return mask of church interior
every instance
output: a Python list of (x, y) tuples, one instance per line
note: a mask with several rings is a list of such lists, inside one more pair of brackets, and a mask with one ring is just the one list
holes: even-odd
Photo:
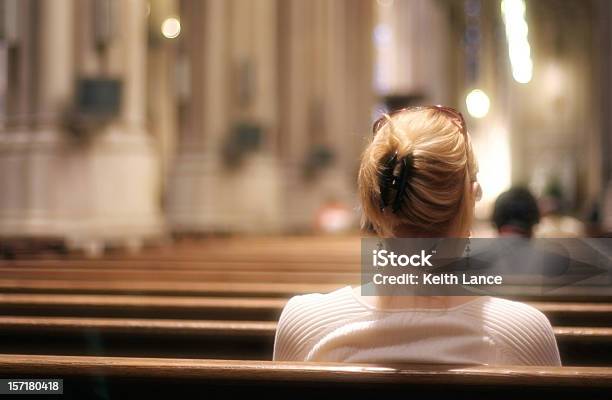
[[(563, 367), (402, 365), (278, 362), (271, 359), (277, 322), (289, 298), (308, 293), (328, 293), (348, 285), (359, 286), (363, 236), (357, 181), (361, 155), (372, 138), (372, 123), (386, 113), (412, 106), (446, 105), (462, 113), (477, 159), (482, 198), (476, 205), (471, 237), (492, 239), (511, 233), (541, 239), (568, 239), (602, 244), (605, 264), (612, 267), (612, 129), (612, 3), (608, 0), (0, 0), (0, 380), (62, 378), (66, 398), (126, 398), (142, 394), (218, 398), (273, 394), (294, 398), (328, 395), (360, 397), (456, 393), (458, 398), (513, 398), (548, 394), (557, 398), (609, 398), (612, 391), (612, 269), (578, 285), (536, 295), (526, 284), (513, 299), (529, 303), (551, 320)], [(499, 222), (498, 206), (518, 191), (531, 200), (536, 217), (526, 227)]]

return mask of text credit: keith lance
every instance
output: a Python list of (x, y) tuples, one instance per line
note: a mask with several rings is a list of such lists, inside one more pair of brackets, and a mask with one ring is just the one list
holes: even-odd
[[(503, 285), (503, 277), (500, 275), (478, 275), (462, 273), (433, 273), (419, 272), (417, 273), (390, 274), (378, 273), (374, 274), (372, 281), (377, 285), (482, 285)], [(403, 254), (398, 254), (385, 250), (373, 250), (373, 267), (378, 270), (387, 267), (434, 267), (431, 261), (433, 254), (429, 254), (423, 250), (418, 254), (407, 255)]]

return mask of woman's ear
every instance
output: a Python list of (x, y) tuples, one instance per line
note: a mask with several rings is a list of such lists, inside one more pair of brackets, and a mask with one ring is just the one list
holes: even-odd
[(482, 189), (479, 183), (480, 182), (474, 181), (472, 185), (472, 197), (476, 203), (477, 202), (480, 201), (482, 197)]

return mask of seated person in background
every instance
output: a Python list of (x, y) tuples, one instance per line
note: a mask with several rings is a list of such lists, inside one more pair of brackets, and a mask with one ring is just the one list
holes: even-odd
[(495, 202), (492, 220), (500, 236), (517, 236), (529, 238), (533, 236), (533, 227), (539, 223), (540, 215), (537, 202), (535, 198), (528, 189), (520, 187), (515, 187), (499, 195)]
[(546, 190), (539, 200), (539, 207), (541, 216), (539, 224), (534, 228), (534, 237), (546, 238), (580, 237), (585, 235), (585, 226), (583, 222), (576, 218), (567, 214), (567, 206), (563, 198), (563, 192), (561, 188), (560, 183), (553, 181)]
[[(496, 365), (560, 365), (560, 358), (553, 330), (548, 320), (541, 312), (526, 304), (485, 296), (362, 296), (359, 288), (346, 287), (327, 294), (310, 294), (293, 297), (286, 305), (279, 320), (274, 347), (274, 360), (364, 362), (395, 362)], [(380, 238), (469, 237), (475, 202), (480, 196), (480, 187), (476, 180), (477, 166), (463, 118), (456, 110), (439, 106), (409, 108), (382, 117), (374, 126), (374, 137), (362, 156), (358, 180), (364, 226), (370, 226)], [(395, 181), (391, 189), (386, 182), (390, 179)]]
[(540, 221), (540, 214), (537, 201), (528, 189), (521, 187), (515, 187), (499, 195), (495, 202), (492, 219), (500, 237), (505, 239), (496, 242), (498, 248), (490, 249), (489, 267), (496, 270), (510, 278), (515, 278), (516, 274), (525, 274), (524, 278), (528, 281), (544, 277), (554, 277), (562, 275), (568, 270), (570, 260), (567, 251), (553, 242), (538, 241), (537, 245), (533, 239), (534, 229)]

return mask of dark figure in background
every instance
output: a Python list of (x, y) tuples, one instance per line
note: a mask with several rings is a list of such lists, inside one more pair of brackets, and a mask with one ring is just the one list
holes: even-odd
[(492, 219), (500, 236), (517, 236), (531, 238), (533, 235), (533, 228), (540, 222), (540, 214), (537, 202), (535, 198), (528, 189), (521, 187), (514, 187), (503, 193), (496, 199)]
[[(570, 262), (567, 251), (558, 242), (533, 239), (535, 226), (540, 222), (540, 213), (537, 201), (528, 189), (523, 187), (513, 187), (499, 196), (495, 202), (492, 220), (498, 231), (500, 239), (482, 245), (487, 248), (475, 257), (476, 262), (480, 261), (492, 271), (496, 271), (505, 275), (508, 281), (526, 273), (527, 281), (531, 281), (537, 276), (546, 278), (562, 276), (569, 267)], [(518, 283), (526, 283), (519, 280)]]

